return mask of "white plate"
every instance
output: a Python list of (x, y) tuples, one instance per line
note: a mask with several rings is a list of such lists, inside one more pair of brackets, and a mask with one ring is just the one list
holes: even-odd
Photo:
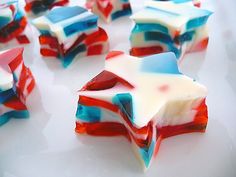
[[(236, 171), (236, 57), (235, 8), (236, 4), (234, 0), (223, 1), (203, 0), (203, 6), (216, 12), (209, 18), (210, 41), (207, 52), (198, 53), (187, 55), (185, 59), (181, 64), (181, 70), (186, 74), (195, 78), (209, 88), (209, 94), (207, 101), (209, 112), (209, 123), (205, 134), (196, 133), (177, 136), (164, 140), (161, 145), (159, 152), (150, 169), (144, 174), (139, 163), (135, 157), (127, 140), (123, 137), (105, 138), (99, 138), (77, 135), (74, 132), (75, 113), (77, 105), (77, 90), (103, 69), (105, 55), (85, 58), (76, 61), (67, 69), (62, 69), (60, 61), (40, 59), (37, 37), (35, 43), (25, 48), (25, 55), (26, 63), (31, 69), (36, 79), (37, 88), (29, 98), (28, 102), (31, 118), (24, 120), (12, 120), (0, 128), (0, 177), (73, 177), (96, 176), (125, 176), (186, 177), (236, 177)], [(128, 39), (133, 23), (127, 18), (122, 18), (108, 25), (100, 24), (110, 33), (111, 49), (122, 50), (128, 53), (129, 45)], [(131, 0), (135, 12), (143, 6), (143, 0)], [(75, 0), (72, 4), (83, 4), (83, 0)]]

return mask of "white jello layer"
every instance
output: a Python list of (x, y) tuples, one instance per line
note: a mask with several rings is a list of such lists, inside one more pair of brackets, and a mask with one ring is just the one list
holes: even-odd
[(152, 120), (161, 126), (172, 125), (177, 125), (193, 121), (196, 112), (191, 110), (197, 107), (206, 96), (207, 92), (206, 88), (189, 77), (179, 74), (167, 74), (147, 72), (141, 71), (142, 59), (124, 55), (120, 55), (106, 61), (105, 69), (123, 78), (135, 87), (132, 89), (128, 88), (121, 84), (117, 84), (112, 88), (104, 90), (94, 91), (82, 91), (78, 94), (90, 97), (106, 101), (111, 103), (114, 96), (121, 93), (128, 93), (132, 96), (133, 116), (133, 122), (135, 127), (142, 127), (148, 124)]

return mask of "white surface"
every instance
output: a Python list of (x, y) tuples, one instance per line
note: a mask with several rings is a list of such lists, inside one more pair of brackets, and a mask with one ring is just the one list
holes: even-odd
[[(235, 8), (236, 4), (234, 0), (223, 1), (203, 0), (204, 6), (216, 12), (209, 18), (210, 41), (207, 53), (197, 53), (187, 56), (181, 64), (181, 70), (186, 74), (195, 78), (201, 83), (207, 86), (209, 91), (207, 102), (209, 109), (209, 123), (205, 134), (196, 133), (178, 136), (167, 139), (162, 142), (159, 152), (150, 169), (144, 174), (141, 170), (140, 165), (135, 157), (127, 140), (122, 137), (104, 138), (76, 135), (74, 131), (74, 123), (78, 97), (76, 92), (89, 80), (101, 71), (104, 65), (104, 55), (80, 59), (75, 62), (67, 69), (63, 69), (59, 60), (41, 60), (38, 50), (37, 41), (25, 49), (26, 64), (31, 68), (37, 82), (37, 88), (30, 97), (28, 101), (31, 118), (24, 120), (12, 120), (0, 128), (0, 177), (65, 177), (104, 176), (130, 176), (181, 177), (236, 177), (236, 171), (236, 65), (236, 53), (235, 49), (236, 43)], [(128, 38), (133, 22), (127, 18), (123, 18), (108, 25), (101, 24), (109, 31), (111, 42), (111, 49), (122, 50), (128, 53), (129, 45)], [(142, 5), (141, 0), (132, 0), (135, 10), (140, 9)]]

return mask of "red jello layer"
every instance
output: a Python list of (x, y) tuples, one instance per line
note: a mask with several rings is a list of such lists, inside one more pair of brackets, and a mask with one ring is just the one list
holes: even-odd
[(40, 52), (43, 56), (52, 57), (57, 57), (61, 56), (63, 57), (67, 55), (69, 53), (74, 50), (74, 48), (83, 43), (87, 46), (87, 55), (94, 55), (101, 54), (103, 51), (103, 45), (101, 44), (95, 44), (98, 43), (103, 42), (107, 42), (108, 38), (108, 37), (105, 31), (101, 28), (99, 28), (98, 31), (92, 33), (88, 35), (87, 35), (84, 33), (80, 35), (69, 49), (65, 50), (64, 49), (64, 45), (59, 43), (56, 37), (55, 37), (48, 35), (40, 35), (39, 37), (39, 41), (41, 45), (47, 45), (50, 47), (48, 48), (44, 47), (46, 46), (42, 46)]
[(144, 56), (149, 55), (162, 53), (164, 51), (163, 48), (164, 47), (158, 46), (153, 46), (151, 47), (145, 47), (133, 48), (130, 50), (130, 54), (133, 56)]
[(191, 50), (191, 52), (196, 52), (204, 50), (207, 48), (209, 40), (208, 36), (207, 38), (204, 39), (199, 42), (199, 43), (194, 46), (193, 47)]
[(88, 106), (92, 106), (99, 107), (110, 110), (111, 111), (118, 114), (119, 115), (124, 119), (127, 124), (132, 130), (134, 132), (138, 134), (147, 134), (148, 130), (148, 126), (145, 126), (141, 128), (137, 128), (132, 125), (132, 123), (128, 117), (120, 111), (118, 106), (114, 105), (111, 103), (97, 99), (92, 98), (84, 96), (80, 96), (79, 101), (80, 104)]
[[(49, 9), (51, 9), (56, 6), (63, 6), (67, 4), (68, 2), (69, 4), (69, 0), (60, 0), (62, 1), (51, 4), (48, 8)], [(32, 8), (35, 4), (35, 1), (33, 1), (31, 2), (26, 4), (24, 8), (26, 12), (30, 12)]]
[[(131, 136), (133, 140), (140, 148), (144, 148), (149, 146), (152, 141), (153, 137), (153, 125), (151, 121), (145, 128), (146, 132), (144, 133), (148, 135), (146, 139), (138, 139), (133, 136), (126, 128), (123, 124), (115, 122), (106, 122), (86, 123), (82, 123), (76, 122), (76, 128), (75, 128), (77, 133), (86, 133), (90, 135), (97, 136), (116, 136), (121, 135), (129, 138)], [(180, 125), (160, 127), (160, 128), (156, 127), (156, 140), (159, 142), (156, 142), (160, 144), (161, 139), (168, 138), (168, 137), (182, 134), (186, 133), (199, 132), (205, 132), (206, 127), (208, 119), (207, 107), (204, 99), (200, 106), (196, 109), (197, 113), (193, 121), (192, 122)], [(158, 144), (155, 151), (158, 151), (159, 146)], [(116, 127), (115, 129), (111, 128), (112, 126)], [(86, 105), (89, 106), (94, 106), (94, 104), (90, 105)], [(105, 126), (110, 125), (111, 127), (107, 127)], [(118, 131), (117, 128), (121, 128)]]
[(132, 89), (135, 87), (132, 85), (124, 79), (118, 76), (111, 72), (105, 70), (99, 74), (85, 85), (81, 90), (82, 91), (87, 91), (85, 90), (91, 91), (95, 91), (109, 89), (113, 87), (118, 83), (120, 83), (128, 88)]
[[(9, 41), (13, 39), (19, 37), (17, 36), (21, 36), (21, 33), (25, 30), (27, 23), (27, 21), (25, 17), (21, 18), (21, 19), (17, 21), (13, 21), (7, 25), (5, 27), (1, 28), (0, 33), (0, 42), (4, 43)], [(29, 41), (27, 37), (25, 36), (27, 39), (28, 40), (23, 39), (25, 40), (20, 40), (18, 39), (19, 42), (28, 43), (29, 43)]]
[(99, 9), (99, 10), (104, 16), (105, 17), (107, 18), (111, 13), (113, 8), (112, 4), (109, 2), (106, 7), (102, 7), (99, 2), (96, 1), (97, 8)]
[(93, 123), (82, 123), (76, 122), (76, 126), (75, 130), (77, 133), (84, 134), (84, 133), (95, 136), (124, 136), (130, 139), (129, 134), (127, 130), (124, 126), (124, 125), (119, 123), (113, 122), (107, 122), (99, 123), (101, 122)]

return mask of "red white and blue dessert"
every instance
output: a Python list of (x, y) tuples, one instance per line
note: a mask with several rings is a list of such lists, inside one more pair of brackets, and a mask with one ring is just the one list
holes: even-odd
[(76, 132), (80, 134), (87, 134), (95, 136), (116, 136), (121, 135), (126, 137), (131, 143), (134, 151), (145, 169), (149, 167), (153, 158), (157, 153), (161, 142), (166, 138), (184, 133), (199, 132), (205, 132), (208, 119), (207, 107), (205, 101), (207, 94), (207, 89), (196, 81), (184, 75), (179, 71), (176, 58), (173, 53), (166, 53), (158, 54), (142, 58), (133, 57), (117, 51), (109, 53), (106, 59), (104, 70), (85, 85), (79, 92), (79, 97), (76, 118)]
[(164, 52), (174, 52), (178, 59), (183, 57), (187, 53), (196, 51), (200, 51), (206, 49), (208, 42), (208, 32), (206, 24), (209, 16), (213, 13), (212, 12), (184, 3), (180, 3), (178, 4), (171, 1), (164, 2), (158, 1), (147, 1), (145, 8), (135, 14), (131, 18), (134, 20), (135, 24), (130, 37), (131, 47), (130, 54), (136, 56), (144, 56)]
[(97, 55), (102, 54), (108, 52), (109, 48), (108, 37), (106, 33), (102, 28), (98, 27), (97, 23), (98, 17), (84, 8), (77, 6), (70, 7), (60, 7), (53, 9), (47, 14), (34, 20), (33, 22), (35, 26), (36, 26), (40, 33), (39, 40), (41, 47), (40, 51), (43, 56), (50, 57), (55, 57), (60, 59), (64, 67), (67, 67), (75, 58), (84, 56)]
[(29, 31), (29, 29), (27, 23), (27, 19), (19, 9), (17, 0), (6, 0), (4, 1), (0, 1), (0, 48), (5, 48), (6, 46), (13, 45), (26, 44), (30, 43), (29, 38), (27, 35), (27, 31)]
[(103, 20), (108, 23), (121, 17), (127, 16), (132, 14), (131, 6), (129, 0), (87, 0), (86, 3), (86, 7), (96, 14)]
[(26, 106), (26, 100), (28, 96), (32, 91), (35, 85), (35, 81), (33, 76), (29, 68), (24, 65), (23, 56), (23, 48), (14, 48), (16, 49), (11, 49), (7, 51), (0, 53), (0, 126), (7, 122), (12, 118), (25, 118), (29, 117), (29, 113)]

